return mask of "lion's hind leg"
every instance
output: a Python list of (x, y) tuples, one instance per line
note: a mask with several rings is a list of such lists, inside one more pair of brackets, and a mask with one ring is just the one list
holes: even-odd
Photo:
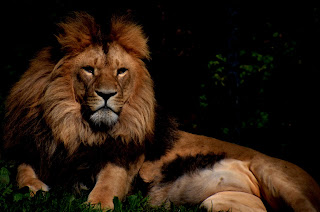
[(316, 181), (312, 177), (299, 167), (291, 163), (262, 155), (259, 155), (252, 160), (250, 169), (256, 177), (259, 183), (260, 190), (263, 197), (270, 205), (273, 209), (278, 210), (290, 208), (295, 211), (320, 211), (320, 188)]
[(254, 195), (243, 192), (227, 191), (223, 191), (225, 192), (219, 192), (209, 197), (205, 200), (202, 202), (201, 207), (205, 208), (208, 211), (229, 211), (236, 212), (240, 211), (253, 212), (265, 212), (267, 211), (264, 205), (261, 200), (261, 199)]
[(45, 191), (49, 191), (49, 187), (44, 183), (40, 180), (38, 178), (35, 172), (31, 166), (27, 164), (21, 164), (20, 166), (19, 164), (17, 175), (17, 180), (19, 188), (24, 188), (22, 187), (28, 186), (29, 187), (31, 196), (33, 196), (36, 192), (40, 190)]

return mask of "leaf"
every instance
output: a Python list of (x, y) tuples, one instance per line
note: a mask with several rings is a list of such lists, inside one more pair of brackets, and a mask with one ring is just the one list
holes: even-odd
[(139, 203), (139, 200), (137, 196), (136, 195), (132, 195), (128, 197), (128, 201), (130, 206), (130, 208), (135, 209), (136, 209)]
[(18, 193), (14, 195), (13, 200), (15, 202), (17, 202), (23, 199), (24, 195), (20, 193)]
[(5, 184), (5, 185), (9, 184), (10, 180), (10, 176), (9, 178), (10, 173), (7, 168), (3, 167), (0, 169), (0, 182), (1, 184)]
[(269, 55), (265, 55), (265, 57), (264, 55), (262, 59), (264, 63), (268, 64), (272, 62), (274, 58), (272, 57), (274, 56)]
[(200, 100), (206, 101), (207, 99), (206, 95), (204, 95), (206, 94), (202, 95), (198, 98), (200, 98)]
[(115, 212), (119, 212), (123, 211), (122, 208), (123, 206), (121, 202), (118, 197), (114, 197), (113, 201), (114, 205), (114, 210)]
[(208, 103), (202, 102), (200, 102), (200, 107), (204, 108), (208, 107)]
[(252, 65), (240, 65), (239, 69), (240, 68), (243, 69), (249, 72), (252, 72), (254, 70), (254, 66)]
[(2, 192), (2, 196), (5, 196), (12, 193), (13, 192), (12, 188), (12, 184), (8, 185), (10, 186), (5, 187), (5, 188)]
[(240, 55), (241, 56), (245, 55), (246, 51), (244, 50), (240, 50), (239, 56)]
[(258, 55), (258, 53), (254, 51), (250, 54), (252, 54), (252, 57), (257, 57)]
[(279, 35), (278, 31), (277, 33), (276, 31), (274, 34), (273, 32), (273, 37), (278, 37)]
[(222, 128), (222, 130), (223, 134), (228, 135), (230, 131), (230, 129), (228, 128)]
[(221, 55), (222, 54), (218, 54), (217, 53), (216, 58), (224, 62), (226, 62), (226, 58)]

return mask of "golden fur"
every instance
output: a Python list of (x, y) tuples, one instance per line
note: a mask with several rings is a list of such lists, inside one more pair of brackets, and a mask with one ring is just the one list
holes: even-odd
[[(114, 17), (111, 21), (110, 31), (106, 35), (92, 17), (85, 13), (76, 13), (59, 24), (60, 32), (57, 36), (58, 46), (44, 48), (31, 63), (29, 68), (12, 90), (8, 98), (6, 108), (5, 142), (4, 147), (8, 155), (20, 161), (18, 169), (17, 181), (20, 187), (28, 186), (32, 192), (50, 189), (45, 183), (46, 179), (53, 184), (67, 183), (67, 178), (88, 177), (95, 177), (95, 185), (88, 198), (88, 202), (93, 204), (100, 203), (105, 208), (113, 208), (113, 197), (117, 196), (121, 199), (127, 194), (134, 178), (138, 173), (144, 182), (149, 184), (148, 191), (151, 204), (156, 206), (164, 203), (187, 204), (200, 204), (209, 210), (227, 210), (266, 211), (262, 198), (274, 209), (281, 209), (284, 205), (297, 211), (320, 211), (320, 187), (308, 174), (298, 167), (288, 162), (269, 157), (254, 150), (203, 136), (195, 135), (177, 130), (176, 125), (170, 118), (164, 117), (155, 112), (156, 103), (154, 97), (153, 82), (142, 60), (150, 58), (146, 39), (140, 26), (123, 18)], [(86, 175), (80, 171), (88, 169)]]
[[(251, 149), (211, 138), (179, 131), (179, 137), (171, 149), (158, 160), (145, 161), (139, 172), (140, 176), (145, 182), (150, 183), (148, 193), (151, 205), (158, 206), (165, 203), (169, 206), (171, 202), (175, 204), (201, 204), (209, 211), (240, 211), (267, 211), (261, 200), (262, 198), (275, 210), (287, 210), (291, 208), (295, 211), (313, 211), (315, 212), (320, 210), (320, 189), (318, 184), (303, 170), (295, 165), (285, 161), (270, 157)], [(219, 155), (224, 154), (224, 159), (218, 161), (204, 168), (203, 166), (195, 167), (195, 164), (185, 164), (173, 167), (170, 171), (174, 172), (178, 169), (183, 169), (182, 165), (193, 166), (194, 170), (185, 172), (174, 180), (168, 180), (168, 172), (164, 172), (168, 164), (173, 164), (177, 159), (191, 157), (196, 158), (197, 155)], [(251, 206), (251, 210), (247, 209)]]
[[(4, 147), (7, 151), (16, 146), (34, 146), (31, 152), (41, 155), (40, 167), (56, 154), (59, 145), (63, 144), (69, 155), (75, 158), (80, 145), (87, 146), (98, 146), (115, 140), (127, 144), (132, 143), (143, 147), (145, 139), (152, 136), (154, 128), (154, 111), (155, 103), (153, 87), (153, 82), (142, 60), (149, 59), (149, 52), (146, 38), (140, 26), (128, 20), (124, 17), (114, 17), (111, 21), (109, 34), (103, 34), (100, 27), (91, 16), (85, 13), (79, 12), (74, 14), (58, 25), (60, 29), (56, 37), (59, 45), (45, 48), (32, 60), (28, 69), (17, 84), (13, 87), (7, 100), (6, 109), (5, 141)], [(45, 173), (44, 169), (40, 168), (37, 175), (33, 169), (36, 165), (30, 166), (23, 157), (19, 169), (17, 179), (20, 187), (28, 186), (34, 192), (40, 189), (47, 190), (47, 186), (37, 178), (48, 177), (53, 173)], [(117, 180), (125, 184), (126, 190), (139, 168), (135, 168), (122, 180)], [(109, 199), (103, 202), (103, 206), (112, 207), (112, 199), (117, 193), (110, 192), (111, 204)], [(97, 203), (93, 193), (88, 201)], [(112, 182), (111, 176), (98, 177)], [(105, 164), (108, 167), (120, 166)], [(124, 196), (126, 192), (122, 192), (120, 198)], [(25, 157), (31, 157), (31, 153)], [(104, 176), (100, 172), (99, 176)]]
[[(78, 13), (75, 18), (69, 18), (59, 25), (64, 31), (57, 36), (61, 49), (67, 53), (56, 63), (52, 61), (51, 48), (46, 48), (39, 52), (38, 56), (32, 61), (29, 69), (11, 91), (7, 101), (7, 114), (6, 137), (10, 138), (15, 134), (30, 133), (32, 123), (36, 116), (43, 113), (43, 118), (50, 127), (55, 142), (63, 141), (72, 153), (81, 142), (91, 145), (95, 143), (104, 142), (107, 137), (120, 138), (125, 142), (134, 142), (143, 143), (146, 136), (151, 135), (153, 131), (154, 111), (155, 104), (152, 80), (141, 59), (148, 58), (149, 54), (146, 39), (138, 25), (128, 22), (123, 18), (113, 18), (110, 38), (112, 42), (108, 43), (109, 53), (119, 52), (106, 58), (102, 45), (93, 43), (93, 39), (99, 39), (100, 33), (92, 17), (86, 14)], [(82, 118), (81, 106), (86, 96), (95, 95), (93, 89), (99, 89), (96, 84), (101, 83), (111, 84), (117, 81), (110, 82), (111, 77), (107, 78), (101, 75), (99, 81), (95, 84), (86, 79), (79, 83), (77, 77), (78, 72), (83, 72), (81, 68), (88, 65), (97, 66), (103, 71), (103, 69), (114, 71), (122, 65), (130, 66), (132, 74), (130, 78), (130, 87), (125, 88), (130, 90), (119, 91), (126, 95), (120, 101), (125, 101), (121, 108), (121, 115), (118, 122), (106, 132), (94, 132), (86, 120)], [(81, 93), (84, 86), (90, 93)], [(21, 117), (24, 109), (27, 113), (25, 117)], [(122, 62), (124, 53), (127, 59)], [(16, 129), (29, 130), (26, 132)], [(120, 89), (120, 86), (113, 89)]]
[(18, 168), (17, 176), (22, 176), (17, 178), (18, 184), (19, 185), (24, 185), (29, 187), (31, 191), (31, 195), (34, 195), (35, 192), (39, 190), (45, 191), (49, 191), (49, 187), (41, 181), (38, 179), (36, 174), (30, 165), (25, 164), (21, 164)]

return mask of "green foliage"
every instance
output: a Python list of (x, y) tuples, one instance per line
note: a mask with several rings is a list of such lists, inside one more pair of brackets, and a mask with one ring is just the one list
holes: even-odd
[(268, 80), (274, 67), (273, 60), (274, 62), (274, 60), (273, 56), (267, 54), (265, 55), (259, 53), (255, 51), (251, 51), (249, 54), (244, 50), (240, 51), (240, 56), (244, 56), (248, 57), (250, 54), (253, 60), (250, 64), (244, 64), (239, 66), (240, 72), (240, 84), (244, 84), (246, 79), (249, 77), (257, 77), (258, 74), (260, 74), (262, 79), (260, 79), (264, 81)]
[(254, 127), (255, 128), (263, 128), (267, 126), (268, 126), (269, 120), (269, 114), (268, 112), (260, 111), (258, 108), (254, 113), (254, 114), (248, 117), (248, 119), (242, 122), (242, 128)]
[(294, 40), (280, 32), (272, 30), (272, 25), (268, 26), (269, 33), (257, 34), (252, 34), (252, 39), (243, 43), (239, 42), (239, 46), (231, 52), (217, 52), (208, 63), (207, 76), (201, 84), (201, 92), (199, 95), (199, 107), (201, 111), (201, 122), (195, 124), (200, 129), (206, 127), (201, 125), (202, 122), (208, 123), (220, 113), (226, 113), (229, 109), (233, 110), (231, 116), (226, 119), (226, 123), (212, 127), (219, 130), (213, 134), (219, 134), (223, 137), (228, 135), (232, 137), (237, 134), (241, 133), (241, 129), (246, 128), (269, 128), (273, 114), (269, 112), (265, 102), (271, 93), (272, 83), (274, 76), (278, 76), (282, 70), (279, 69), (279, 61), (294, 61), (291, 63), (300, 64), (301, 62), (296, 55), (297, 44)]
[(209, 61), (208, 66), (209, 70), (211, 71), (212, 79), (215, 85), (218, 85), (225, 86), (226, 80), (228, 76), (227, 75), (226, 68), (225, 68), (227, 60), (226, 57), (223, 57), (222, 54), (218, 54), (215, 56), (215, 60), (213, 60)]
[[(212, 77), (205, 83), (201, 84), (201, 87), (204, 92), (199, 96), (200, 108), (209, 108), (210, 104), (211, 89), (220, 90), (230, 93), (229, 89), (235, 81), (238, 82), (238, 90), (245, 89), (250, 92), (257, 91), (256, 95), (262, 95), (265, 91), (265, 82), (269, 80), (274, 69), (274, 57), (269, 54), (265, 54), (252, 50), (242, 50), (238, 52), (240, 62), (237, 67), (232, 67), (237, 71), (236, 74), (230, 74), (227, 57), (222, 54), (216, 54), (214, 60), (209, 61), (208, 65), (209, 75)], [(241, 120), (241, 128), (263, 128), (269, 125), (269, 113), (258, 108), (253, 111), (254, 112), (249, 113), (247, 117)], [(222, 134), (228, 135), (231, 131), (228, 127), (223, 127), (221, 130)], [(251, 83), (253, 81), (256, 83)]]
[(118, 198), (119, 197), (115, 197), (113, 201), (114, 205), (114, 211), (117, 212), (128, 211), (126, 212), (144, 211), (148, 206), (148, 198), (142, 196), (141, 192), (138, 192), (138, 193), (127, 197), (124, 203), (121, 202)]
[[(252, 51), (248, 52), (245, 50), (241, 50), (239, 53), (240, 58), (239, 60), (251, 62), (249, 63), (245, 62), (236, 67), (239, 71), (240, 84), (244, 84), (251, 77), (261, 77), (262, 75), (262, 80), (268, 80), (274, 67), (274, 60), (273, 56), (266, 54), (264, 55), (256, 51)], [(217, 54), (214, 60), (209, 61), (208, 66), (210, 72), (212, 77), (213, 83), (217, 86), (231, 86), (226, 83), (232, 81), (228, 78), (233, 77), (229, 74), (229, 70), (227, 67), (228, 62), (225, 56), (221, 54)]]
[(204, 94), (199, 97), (200, 102), (200, 106), (204, 108), (208, 107), (207, 96)]

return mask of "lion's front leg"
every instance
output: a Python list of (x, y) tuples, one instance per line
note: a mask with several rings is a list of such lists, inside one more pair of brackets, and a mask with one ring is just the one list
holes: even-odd
[(49, 187), (39, 179), (38, 178), (34, 170), (30, 165), (26, 164), (21, 164), (20, 166), (19, 164), (17, 175), (17, 181), (19, 188), (24, 188), (22, 187), (28, 186), (31, 192), (30, 192), (32, 196), (38, 191), (40, 190), (45, 191), (49, 191)]
[(89, 195), (88, 202), (92, 204), (98, 204), (100, 203), (102, 208), (107, 208), (112, 209), (114, 208), (113, 201), (114, 195), (121, 199), (127, 194), (129, 185), (128, 184), (128, 174), (125, 168), (109, 163), (100, 172), (97, 177), (97, 181), (95, 186)]
[(137, 174), (138, 170), (142, 163), (142, 160), (137, 163), (131, 166), (132, 167), (128, 170), (115, 164), (109, 163), (99, 172), (95, 186), (89, 195), (88, 199), (88, 203), (93, 204), (101, 204), (101, 208), (106, 209), (113, 209), (114, 207), (113, 200), (116, 195), (121, 201), (125, 197), (130, 189), (130, 186), (135, 175)]

